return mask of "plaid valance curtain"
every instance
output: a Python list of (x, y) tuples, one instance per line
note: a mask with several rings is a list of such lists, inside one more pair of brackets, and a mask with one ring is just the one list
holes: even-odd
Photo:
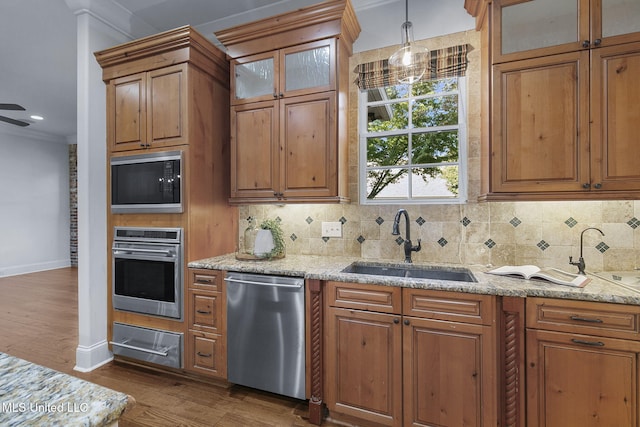
[[(433, 80), (443, 78), (464, 76), (467, 68), (467, 52), (469, 48), (469, 44), (465, 44), (436, 50), (429, 51), (429, 58), (426, 71), (423, 80)], [(398, 79), (389, 68), (388, 63), (388, 58), (383, 60), (375, 61), (358, 65), (353, 71), (359, 74), (355, 81), (360, 89), (369, 89), (395, 85)]]

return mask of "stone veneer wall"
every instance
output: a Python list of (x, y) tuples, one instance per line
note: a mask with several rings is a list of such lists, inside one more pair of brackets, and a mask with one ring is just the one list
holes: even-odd
[[(391, 234), (393, 218), (400, 207), (406, 208), (410, 214), (412, 240), (422, 239), (423, 250), (412, 255), (416, 262), (507, 265), (512, 264), (528, 264), (574, 270), (568, 263), (569, 256), (580, 257), (580, 233), (587, 227), (600, 227), (605, 234), (604, 238), (594, 229), (584, 233), (584, 255), (588, 270), (628, 270), (640, 267), (640, 201), (530, 202), (506, 202), (476, 203), (480, 188), (480, 34), (473, 30), (423, 41), (430, 50), (465, 43), (471, 44), (467, 74), (468, 102), (468, 203), (463, 205), (358, 205), (358, 141), (357, 116), (358, 88), (351, 83), (349, 113), (349, 176), (351, 205), (244, 205), (239, 210), (239, 246), (248, 216), (254, 216), (260, 221), (267, 218), (280, 218), (285, 234), (288, 254), (302, 254), (348, 256), (370, 259), (403, 260), (402, 240)], [(353, 54), (350, 63), (350, 70), (360, 63), (388, 57), (397, 46)], [(343, 221), (343, 238), (321, 238), (321, 221)], [(403, 219), (401, 237), (405, 231)]]
[(78, 217), (77, 210), (78, 206), (77, 191), (77, 144), (69, 144), (69, 192), (70, 226), (70, 260), (71, 266), (78, 266)]

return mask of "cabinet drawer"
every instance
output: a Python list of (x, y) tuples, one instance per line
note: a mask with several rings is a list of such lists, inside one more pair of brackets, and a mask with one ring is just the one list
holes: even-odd
[(222, 299), (220, 294), (207, 295), (195, 293), (191, 295), (192, 309), (191, 327), (196, 327), (200, 326), (210, 329), (214, 332), (220, 333), (221, 328), (222, 306)]
[(188, 369), (200, 373), (221, 378), (226, 378), (226, 345), (224, 337), (219, 335), (203, 333), (195, 331), (189, 331), (188, 338), (188, 351), (189, 349)]
[(403, 314), (409, 316), (475, 324), (491, 325), (495, 323), (496, 311), (496, 297), (489, 295), (481, 295), (419, 289), (403, 288)]
[(327, 303), (331, 306), (345, 308), (351, 308), (379, 312), (401, 314), (401, 296), (402, 288), (398, 287), (339, 282), (333, 282), (329, 281), (326, 286), (327, 296)]
[(200, 289), (215, 292), (221, 292), (222, 280), (222, 272), (217, 270), (189, 269), (189, 287), (193, 289)]
[(528, 298), (526, 308), (526, 326), (530, 328), (590, 334), (633, 339), (638, 339), (639, 327), (640, 307), (615, 304), (552, 299), (538, 298)]

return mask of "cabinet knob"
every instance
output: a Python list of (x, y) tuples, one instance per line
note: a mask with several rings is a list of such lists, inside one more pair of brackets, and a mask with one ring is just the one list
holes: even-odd
[(410, 325), (410, 321), (407, 319), (405, 319), (403, 323), (406, 325)]
[(596, 39), (594, 42), (594, 46), (599, 46), (601, 44), (602, 40), (600, 39)]
[(591, 47), (590, 46), (590, 41), (588, 40), (584, 40), (582, 43), (582, 47), (585, 48)]
[(585, 183), (581, 186), (585, 189), (591, 188), (590, 187), (590, 183)]
[(603, 188), (602, 187), (602, 184), (600, 183), (596, 183), (594, 186), (594, 188), (599, 189)]
[(401, 321), (397, 318), (394, 318), (393, 321), (394, 324), (399, 324), (400, 322)]
[(275, 91), (273, 94), (274, 99), (277, 99), (278, 97), (278, 95)]
[(281, 91), (279, 94), (280, 99), (281, 98), (285, 97), (284, 96), (284, 95)]

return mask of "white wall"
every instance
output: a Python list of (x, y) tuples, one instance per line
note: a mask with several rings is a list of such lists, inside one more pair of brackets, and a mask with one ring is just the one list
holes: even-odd
[(69, 203), (69, 163), (68, 146), (65, 141), (55, 140), (32, 133), (25, 129), (3, 129), (9, 125), (0, 124), (0, 215), (0, 277), (69, 266), (70, 262)]

